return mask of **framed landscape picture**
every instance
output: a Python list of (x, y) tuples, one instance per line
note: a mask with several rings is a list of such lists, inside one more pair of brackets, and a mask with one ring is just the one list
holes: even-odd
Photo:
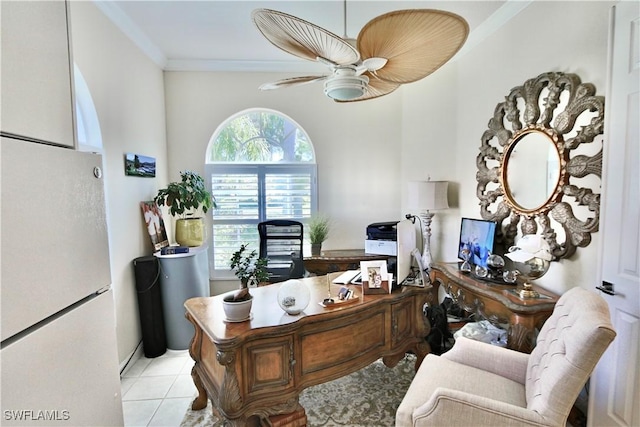
[(148, 177), (156, 177), (156, 158), (138, 154), (126, 153), (124, 161), (125, 174), (129, 176)]

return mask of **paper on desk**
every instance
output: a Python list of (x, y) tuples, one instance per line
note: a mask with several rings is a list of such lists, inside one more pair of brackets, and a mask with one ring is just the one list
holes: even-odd
[(350, 283), (360, 274), (360, 270), (349, 270), (339, 275), (341, 276), (336, 277), (332, 282), (336, 284), (345, 284), (345, 285)]

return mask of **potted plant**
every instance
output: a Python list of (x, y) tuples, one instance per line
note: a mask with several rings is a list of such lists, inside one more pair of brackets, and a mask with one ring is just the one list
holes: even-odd
[(195, 210), (201, 208), (204, 214), (211, 208), (217, 208), (216, 203), (214, 198), (206, 188), (203, 178), (195, 172), (189, 170), (180, 172), (181, 178), (181, 182), (172, 182), (165, 188), (159, 190), (154, 200), (159, 205), (164, 205), (169, 207), (169, 211), (172, 216), (177, 217), (175, 228), (175, 239), (178, 244), (185, 246), (199, 246), (203, 244), (204, 240), (204, 222), (202, 217), (195, 216)]
[(309, 238), (311, 245), (312, 256), (319, 256), (321, 252), (322, 243), (327, 239), (330, 229), (330, 221), (328, 217), (324, 215), (318, 214), (310, 219), (308, 227), (309, 227)]
[(249, 318), (253, 298), (249, 291), (250, 284), (257, 284), (268, 281), (269, 275), (267, 268), (268, 259), (264, 258), (258, 258), (258, 254), (256, 250), (249, 250), (246, 244), (242, 244), (240, 248), (232, 254), (230, 267), (234, 270), (234, 274), (240, 279), (240, 289), (229, 295), (223, 299), (223, 306), (227, 319), (231, 321), (243, 321)]

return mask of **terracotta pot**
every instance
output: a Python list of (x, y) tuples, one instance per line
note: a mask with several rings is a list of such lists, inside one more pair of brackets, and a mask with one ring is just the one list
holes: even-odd
[(175, 240), (179, 245), (193, 247), (201, 246), (204, 242), (205, 234), (204, 222), (202, 218), (187, 218), (185, 219), (180, 219), (176, 220)]
[(250, 314), (252, 306), (253, 298), (243, 301), (226, 301), (227, 298), (232, 298), (232, 296), (223, 299), (223, 307), (227, 320), (233, 322), (240, 322), (245, 321), (250, 319)]

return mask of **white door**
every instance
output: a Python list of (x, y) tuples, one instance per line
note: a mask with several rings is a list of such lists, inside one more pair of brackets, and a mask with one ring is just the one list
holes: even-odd
[(592, 376), (588, 420), (590, 426), (640, 426), (640, 420), (640, 297), (640, 136), (639, 84), (640, 80), (640, 3), (636, 1), (620, 1), (614, 8), (610, 46), (609, 81), (606, 102), (606, 130), (601, 217), (602, 242), (600, 248), (602, 262), (600, 276), (602, 281), (612, 285), (612, 293), (600, 292), (609, 305), (617, 337), (604, 355)]

